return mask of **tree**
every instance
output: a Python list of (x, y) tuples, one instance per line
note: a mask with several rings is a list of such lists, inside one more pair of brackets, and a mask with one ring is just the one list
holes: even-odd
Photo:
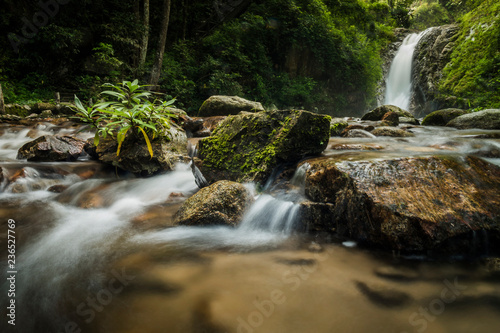
[(149, 39), (149, 19), (150, 15), (149, 11), (150, 7), (149, 4), (149, 0), (144, 0), (143, 5), (142, 21), (143, 29), (144, 29), (142, 33), (140, 44), (140, 50), (138, 68), (142, 69), (145, 63), (147, 54)]
[(163, 19), (162, 21), (160, 35), (158, 43), (158, 47), (155, 60), (152, 68), (151, 75), (149, 83), (151, 89), (155, 89), (158, 85), (160, 77), (163, 61), (163, 56), (164, 54), (167, 35), (169, 22), (171, 2), (171, 0), (164, 0), (162, 14), (163, 12)]

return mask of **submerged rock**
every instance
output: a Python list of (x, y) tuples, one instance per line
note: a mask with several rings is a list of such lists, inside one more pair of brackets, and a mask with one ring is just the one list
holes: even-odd
[(68, 161), (75, 161), (80, 156), (85, 153), (84, 148), (88, 142), (71, 136), (51, 135), (45, 135), (27, 143), (20, 148), (18, 152), (17, 159), (23, 159), (25, 158), (29, 161), (45, 162)]
[(242, 111), (257, 112), (264, 111), (262, 104), (258, 102), (253, 102), (237, 96), (230, 96), (214, 95), (207, 99), (202, 105), (199, 110), (198, 116), (202, 117), (221, 116), (233, 115), (237, 114)]
[(211, 136), (199, 141), (198, 146), (199, 159), (198, 167), (209, 183), (224, 179), (238, 181), (254, 181), (261, 182), (266, 180), (277, 166), (284, 163), (297, 162), (304, 157), (319, 154), (326, 148), (330, 135), (330, 116), (317, 114), (301, 110), (290, 110), (286, 111), (272, 111), (253, 113), (243, 112), (237, 115), (230, 116), (222, 121)]
[(411, 137), (415, 136), (414, 134), (406, 131), (402, 129), (393, 127), (381, 126), (383, 127), (378, 127), (371, 132), (372, 135), (379, 136), (400, 137)]
[(470, 111), (460, 109), (452, 108), (447, 108), (449, 109), (438, 110), (431, 113), (426, 116), (422, 121), (422, 125), (427, 126), (445, 126), (449, 122), (454, 119), (465, 114), (470, 113)]
[(451, 120), (446, 126), (450, 127), (454, 127), (460, 129), (470, 129), (474, 128), (485, 129), (500, 129), (500, 109), (489, 109), (481, 111), (465, 114)]
[(186, 200), (174, 216), (174, 224), (185, 225), (226, 225), (233, 226), (239, 223), (245, 210), (253, 200), (251, 195), (244, 185), (230, 181), (220, 181), (200, 190), (195, 194)]
[(331, 203), (335, 207), (327, 207), (331, 213), (329, 219), (323, 218), (319, 226), (316, 220), (308, 221), (309, 229), (329, 231), (335, 229), (339, 236), (352, 238), (358, 241), (382, 247), (408, 251), (443, 250), (452, 250), (467, 252), (471, 241), (470, 234), (477, 230), (484, 230), (489, 234), (491, 245), (499, 249), (500, 229), (500, 168), (473, 156), (465, 158), (436, 157), (404, 158), (384, 160), (348, 162), (334, 157), (307, 161), (311, 166), (306, 175), (305, 193), (308, 198), (317, 203)]
[(93, 154), (101, 161), (105, 163), (142, 176), (149, 176), (160, 172), (173, 170), (175, 164), (181, 160), (187, 153), (187, 138), (185, 132), (177, 126), (173, 125), (162, 134), (164, 135), (158, 135), (151, 143), (153, 153), (153, 157), (151, 157), (144, 138), (130, 131), (122, 145), (119, 155), (117, 155), (117, 150), (118, 146), (115, 139), (109, 137), (100, 141)]

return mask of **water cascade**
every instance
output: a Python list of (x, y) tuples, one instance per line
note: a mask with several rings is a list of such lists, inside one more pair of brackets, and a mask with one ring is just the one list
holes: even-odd
[(412, 68), (412, 64), (414, 51), (419, 41), (430, 29), (424, 31), (417, 34), (415, 33), (410, 34), (404, 39), (391, 64), (389, 74), (386, 83), (386, 92), (384, 104), (395, 105), (405, 110), (409, 110), (411, 96), (412, 82), (411, 84)]

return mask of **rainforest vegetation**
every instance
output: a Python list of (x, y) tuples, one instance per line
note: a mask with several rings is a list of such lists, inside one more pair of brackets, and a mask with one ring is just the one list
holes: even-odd
[(442, 93), (468, 99), (480, 107), (500, 106), (499, 4), (493, 0), (239, 0), (93, 0), (41, 0), (37, 2), (24, 0), (5, 0), (0, 15), (0, 30), (5, 33), (0, 42), (0, 78), (6, 103), (27, 103), (51, 99), (55, 90), (68, 94), (78, 93), (82, 101), (95, 99), (103, 84), (138, 79), (142, 83), (148, 83), (168, 99), (176, 98), (176, 105), (194, 114), (204, 99), (215, 94), (236, 95), (261, 102), (268, 108), (300, 107), (332, 114), (347, 114), (354, 109), (367, 109), (375, 104), (377, 83), (382, 77), (382, 52), (394, 39), (396, 28), (423, 29), (432, 26), (458, 22), (461, 26), (456, 48), (442, 81)]

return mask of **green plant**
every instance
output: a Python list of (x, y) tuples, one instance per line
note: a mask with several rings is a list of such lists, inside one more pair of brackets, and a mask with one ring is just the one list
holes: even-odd
[(151, 142), (159, 132), (170, 128), (171, 124), (171, 118), (176, 117), (170, 110), (176, 99), (162, 102), (157, 100), (151, 101), (152, 93), (144, 89), (144, 86), (138, 85), (138, 80), (132, 81), (124, 81), (119, 85), (115, 85), (108, 83), (102, 86), (112, 88), (109, 90), (102, 91), (101, 95), (105, 100), (85, 108), (76, 95), (75, 97), (76, 113), (78, 118), (96, 128), (96, 134), (94, 138), (94, 144), (98, 146), (100, 137), (106, 138), (108, 135), (115, 136), (118, 144), (117, 151), (118, 156), (122, 145), (129, 130), (137, 129), (137, 133), (142, 134), (144, 138), (151, 157), (153, 157), (153, 152)]

